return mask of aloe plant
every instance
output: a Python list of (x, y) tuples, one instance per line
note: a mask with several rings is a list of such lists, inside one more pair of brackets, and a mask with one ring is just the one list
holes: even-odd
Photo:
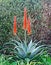
[[(12, 49), (14, 54), (15, 54), (18, 59), (24, 59), (28, 58), (29, 60), (30, 61), (34, 59), (40, 55), (43, 54), (44, 46), (45, 45), (39, 45), (38, 43), (42, 42), (41, 41), (36, 43), (35, 40), (33, 43), (31, 39), (30, 43), (26, 44), (24, 40), (24, 42), (21, 41), (21, 42), (14, 40), (13, 40), (7, 43), (5, 43), (4, 47), (6, 45), (10, 45), (10, 44), (14, 45), (14, 49)], [(10, 48), (7, 47), (7, 49), (11, 50), (10, 49)]]

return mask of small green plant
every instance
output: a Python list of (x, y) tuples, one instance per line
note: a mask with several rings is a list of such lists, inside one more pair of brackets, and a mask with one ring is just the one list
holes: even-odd
[(46, 55), (42, 55), (41, 57), (41, 61), (46, 65), (51, 65), (51, 58), (47, 53)]
[(0, 65), (9, 65), (9, 60), (8, 62), (9, 58), (8, 57), (7, 61), (4, 55), (1, 55), (0, 58)]

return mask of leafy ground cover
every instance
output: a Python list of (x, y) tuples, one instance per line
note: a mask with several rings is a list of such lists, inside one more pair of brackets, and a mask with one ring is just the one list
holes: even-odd
[(51, 57), (48, 55), (44, 55), (40, 57), (39, 56), (40, 61), (34, 61), (36, 60), (29, 62), (28, 59), (23, 60), (11, 61), (10, 63), (10, 60), (12, 60), (12, 57), (6, 58), (6, 56), (4, 55), (0, 55), (0, 65), (51, 65)]

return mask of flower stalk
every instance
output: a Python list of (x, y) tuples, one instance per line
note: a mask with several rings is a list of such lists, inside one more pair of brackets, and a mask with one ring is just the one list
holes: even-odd
[(16, 20), (16, 16), (14, 16), (14, 20), (13, 27), (13, 35), (16, 35), (17, 31), (17, 25)]

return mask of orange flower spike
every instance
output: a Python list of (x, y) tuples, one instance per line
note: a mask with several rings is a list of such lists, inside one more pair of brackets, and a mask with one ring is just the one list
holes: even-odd
[(28, 18), (27, 23), (27, 31), (28, 35), (31, 35), (31, 27), (30, 18)]
[(24, 16), (23, 25), (23, 29), (26, 30), (27, 24), (27, 11), (25, 7), (24, 9)]
[(13, 34), (16, 35), (17, 31), (17, 25), (16, 20), (16, 16), (14, 16), (14, 20), (13, 27)]

